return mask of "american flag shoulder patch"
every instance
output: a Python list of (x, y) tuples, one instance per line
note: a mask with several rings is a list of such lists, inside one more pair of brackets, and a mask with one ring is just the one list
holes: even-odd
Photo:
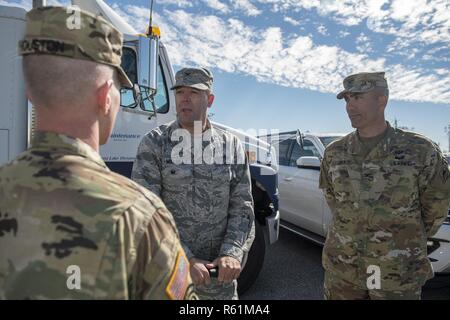
[(179, 250), (177, 256), (175, 265), (170, 279), (168, 285), (165, 290), (170, 299), (175, 300), (180, 300), (184, 299), (188, 286), (189, 266), (189, 262), (183, 250)]

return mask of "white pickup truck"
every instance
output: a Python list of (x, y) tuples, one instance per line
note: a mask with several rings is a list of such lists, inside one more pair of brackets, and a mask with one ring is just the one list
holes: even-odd
[[(261, 138), (271, 141), (278, 153), (279, 176), (280, 226), (304, 237), (318, 244), (323, 245), (332, 216), (331, 212), (327, 204), (319, 185), (320, 163), (327, 145), (336, 139), (341, 138), (345, 134), (316, 134), (306, 133), (299, 136), (299, 131), (282, 132), (274, 137), (265, 136)], [(435, 272), (439, 274), (450, 274), (450, 207), (449, 215), (443, 225), (434, 236), (428, 239), (428, 256)], [(303, 148), (298, 142), (302, 138)]]

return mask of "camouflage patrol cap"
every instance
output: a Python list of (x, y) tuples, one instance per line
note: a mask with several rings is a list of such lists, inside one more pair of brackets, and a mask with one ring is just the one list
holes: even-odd
[(346, 93), (363, 93), (371, 91), (376, 88), (388, 88), (387, 80), (385, 78), (385, 72), (380, 72), (368, 73), (359, 73), (351, 75), (345, 78), (343, 82), (344, 90), (340, 92), (337, 96), (338, 99), (342, 99)]
[(195, 88), (201, 90), (212, 90), (213, 81), (213, 77), (211, 72), (205, 68), (183, 68), (177, 72), (175, 77), (176, 81), (175, 85), (170, 89), (173, 90), (179, 87), (188, 87)]
[(19, 54), (23, 55), (36, 54), (40, 54), (55, 55), (69, 58), (87, 60), (112, 66), (117, 69), (121, 85), (127, 87), (132, 87), (132, 84), (124, 71), (121, 67), (121, 63), (123, 36), (115, 27), (100, 16), (96, 16), (86, 11), (73, 8), (59, 7), (50, 7), (41, 7), (30, 10), (27, 14), (26, 32), (24, 39), (19, 42)]

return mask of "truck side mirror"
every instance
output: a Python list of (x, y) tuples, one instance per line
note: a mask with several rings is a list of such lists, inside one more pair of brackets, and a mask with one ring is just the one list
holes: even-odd
[(134, 50), (124, 47), (124, 54), (122, 58), (122, 66), (133, 83), (133, 88), (121, 88), (121, 106), (126, 108), (124, 110), (130, 111), (131, 108), (135, 110), (138, 105), (143, 112), (150, 112), (150, 117), (157, 116), (157, 112), (154, 100), (154, 97), (157, 91), (157, 74), (159, 61), (158, 56), (159, 41), (157, 37), (150, 35), (149, 37), (145, 36), (139, 36), (137, 46), (137, 55)]
[(312, 156), (303, 156), (296, 160), (297, 167), (305, 169), (309, 169), (320, 170), (320, 160), (318, 157)]
[(158, 38), (150, 36), (151, 37), (139, 36), (138, 49), (139, 50), (138, 57), (138, 81), (139, 87), (148, 88), (152, 95), (156, 94), (157, 86), (157, 79), (158, 57)]

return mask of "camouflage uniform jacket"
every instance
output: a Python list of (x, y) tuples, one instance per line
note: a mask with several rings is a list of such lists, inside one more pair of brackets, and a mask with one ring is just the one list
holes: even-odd
[(407, 290), (424, 284), (433, 274), (427, 255), (427, 237), (434, 235), (446, 217), (450, 199), (450, 184), (448, 164), (436, 144), (421, 135), (393, 128), (388, 124), (388, 131), (385, 136), (370, 152), (365, 159), (361, 159), (362, 147), (356, 131), (329, 145), (326, 150), (321, 168), (320, 184), (333, 214), (323, 252), (323, 264), (325, 269), (366, 289), (367, 269), (369, 265), (379, 266), (381, 271), (381, 289), (386, 290)]
[[(238, 138), (229, 133), (211, 126), (204, 134), (203, 143), (200, 143), (204, 150), (210, 148), (216, 151), (215, 157), (219, 156), (223, 164), (209, 164), (211, 160), (194, 159), (195, 154), (191, 148), (188, 160), (181, 164), (174, 164), (172, 153), (178, 153), (179, 140), (171, 136), (179, 127), (178, 122), (174, 121), (153, 130), (144, 137), (140, 144), (133, 168), (132, 179), (160, 196), (167, 207), (172, 213), (175, 219), (183, 246), (189, 259), (193, 256), (210, 261), (220, 256), (230, 256), (242, 261), (244, 251), (248, 250), (254, 235), (249, 235), (254, 228), (254, 218), (250, 176), (248, 163)], [(241, 159), (243, 164), (227, 164), (226, 157), (226, 152), (216, 152), (228, 148), (235, 159)], [(203, 154), (201, 149), (197, 156)]]
[[(132, 181), (109, 170), (97, 152), (80, 140), (53, 133), (36, 132), (31, 148), (0, 169), (0, 298), (16, 299), (163, 299), (188, 297), (193, 290), (188, 270), (188, 262), (181, 247), (173, 218), (158, 198)], [(78, 284), (76, 279), (77, 271), (80, 278)]]

